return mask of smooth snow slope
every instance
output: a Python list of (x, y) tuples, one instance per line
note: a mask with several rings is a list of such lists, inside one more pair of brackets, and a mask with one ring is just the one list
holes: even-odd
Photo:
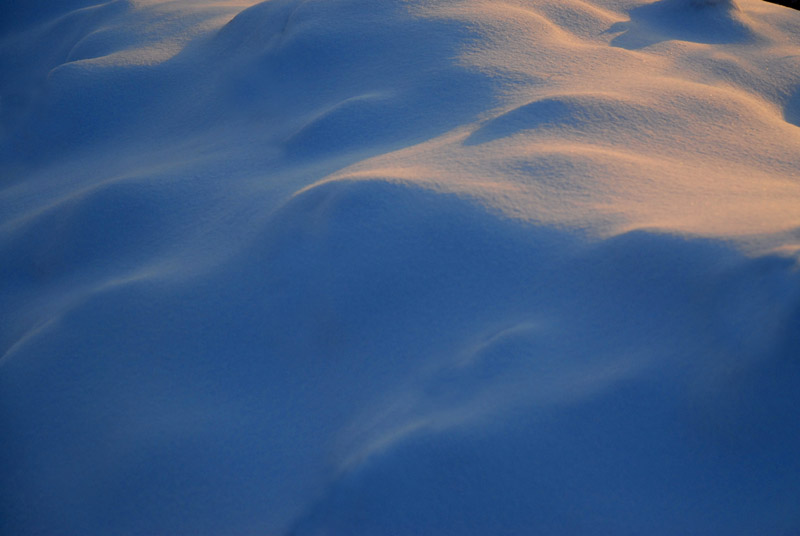
[(800, 13), (756, 0), (266, 0), (115, 0), (107, 3), (4, 0), (0, 10), (0, 534), (241, 534), (525, 534), (796, 534), (800, 528), (800, 272)]

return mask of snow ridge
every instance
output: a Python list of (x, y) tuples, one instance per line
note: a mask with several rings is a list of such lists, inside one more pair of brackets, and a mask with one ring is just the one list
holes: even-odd
[(7, 534), (739, 534), (792, 534), (800, 530), (799, 394), (800, 370), (800, 151), (800, 14), (757, 0), (429, 0), (120, 0), (71, 2), (4, 2), (0, 30), (0, 342), (0, 533)]

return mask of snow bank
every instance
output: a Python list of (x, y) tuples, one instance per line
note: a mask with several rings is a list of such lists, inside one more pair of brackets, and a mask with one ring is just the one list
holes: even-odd
[(789, 534), (798, 530), (800, 397), (799, 146), (800, 15), (756, 0), (448, 1), (296, 0), (188, 2), (134, 1), (5, 4), (0, 37), (0, 236), (0, 430), (0, 531), (11, 534), (639, 534)]

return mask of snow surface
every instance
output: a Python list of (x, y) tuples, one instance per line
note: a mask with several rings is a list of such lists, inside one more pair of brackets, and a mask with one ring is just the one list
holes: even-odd
[(800, 525), (800, 13), (758, 0), (191, 0), (2, 0), (0, 12), (0, 533), (57, 535), (248, 534), (340, 535), (599, 534), (795, 535)]

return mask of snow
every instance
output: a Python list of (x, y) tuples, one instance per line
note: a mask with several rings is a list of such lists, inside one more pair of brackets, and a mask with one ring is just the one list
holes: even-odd
[(239, 0), (136, 0), (47, 2), (0, 2), (0, 534), (727, 534), (793, 534), (800, 530), (800, 360), (800, 13), (758, 0)]

